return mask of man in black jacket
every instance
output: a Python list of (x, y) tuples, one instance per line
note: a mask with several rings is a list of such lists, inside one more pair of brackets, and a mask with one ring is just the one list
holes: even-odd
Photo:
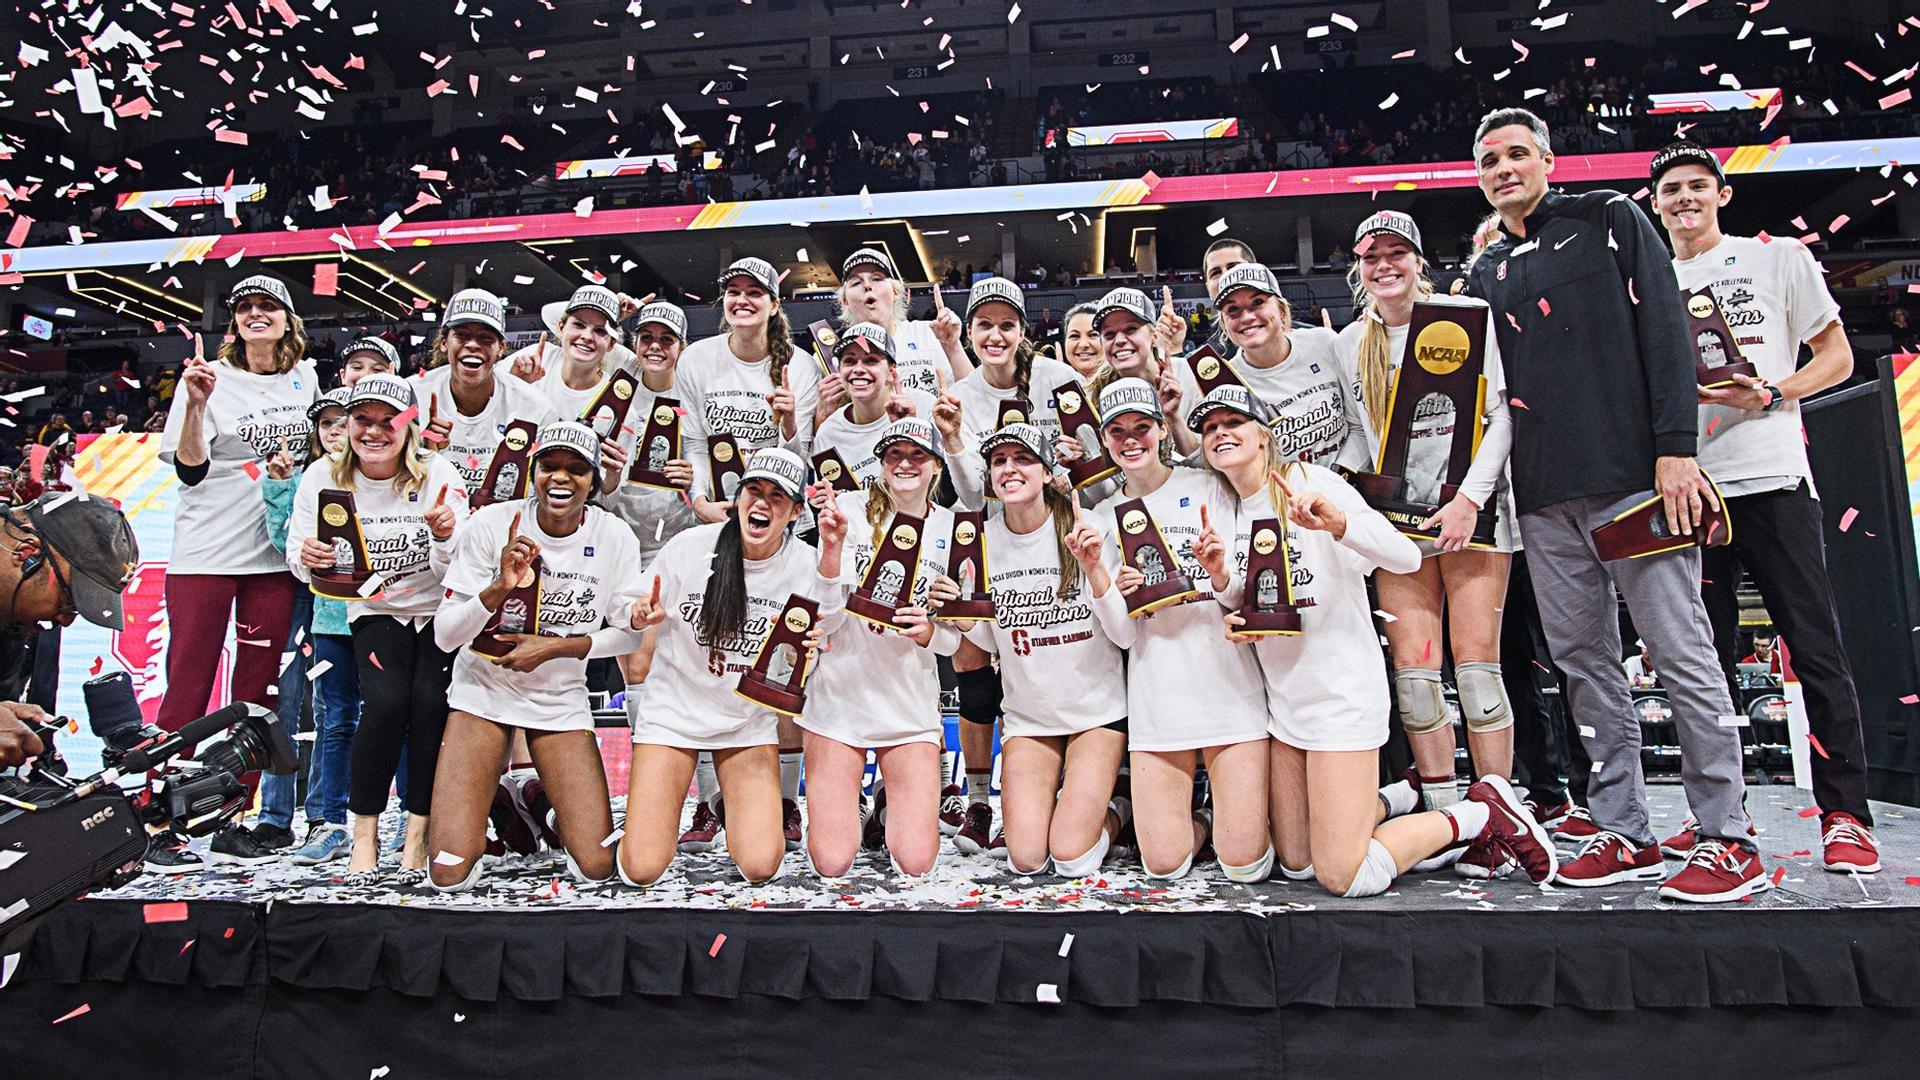
[(1663, 877), (1662, 858), (1649, 822), (1640, 761), (1640, 731), (1623, 669), (1613, 590), (1625, 599), (1636, 628), (1661, 658), (1661, 675), (1673, 705), (1688, 803), (1700, 821), (1700, 842), (1682, 869), (1659, 889), (1663, 898), (1696, 902), (1735, 901), (1768, 887), (1745, 812), (1738, 730), (1722, 721), (1734, 715), (1699, 592), (1701, 554), (1695, 545), (1662, 555), (1605, 562), (1599, 557), (1590, 532), (1656, 489), (1671, 532), (1691, 536), (1717, 497), (1693, 460), (1698, 442), (1693, 355), (1672, 267), (1653, 225), (1625, 194), (1600, 190), (1575, 196), (1547, 191), (1553, 161), (1547, 125), (1525, 109), (1502, 109), (1483, 118), (1473, 141), (1480, 186), (1501, 220), (1501, 232), (1471, 270), (1470, 291), (1492, 305), (1514, 418), (1513, 482), (1521, 529), (1549, 644), (1568, 681), (1569, 702), (1594, 769), (1587, 794), (1599, 833), (1555, 877), (1561, 884), (1587, 887)]

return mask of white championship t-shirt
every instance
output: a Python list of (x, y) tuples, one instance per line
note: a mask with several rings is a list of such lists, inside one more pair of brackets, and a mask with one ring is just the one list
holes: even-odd
[[(286, 372), (272, 375), (258, 374), (215, 361), (216, 384), (208, 399), (202, 429), (207, 451), (208, 472), (197, 485), (178, 485), (168, 572), (178, 574), (252, 574), (281, 572), (286, 566), (282, 555), (269, 540), (266, 509), (260, 481), (246, 472), (247, 463), (255, 464), (260, 476), (265, 476), (264, 460), (289, 444), (297, 457), (305, 453), (310, 431), (306, 410), (317, 395), (317, 376), (312, 361), (304, 359)], [(173, 467), (188, 404), (184, 384), (175, 391), (158, 453), (163, 462)]]
[[(1293, 601), (1300, 610), (1302, 633), (1296, 636), (1265, 636), (1253, 645), (1266, 681), (1270, 734), (1302, 750), (1343, 751), (1374, 749), (1386, 741), (1391, 706), (1385, 666), (1367, 595), (1366, 576), (1377, 568), (1404, 575), (1419, 568), (1418, 547), (1366, 504), (1354, 489), (1328, 469), (1306, 464), (1304, 480), (1290, 476), (1289, 483), (1314, 489), (1331, 499), (1347, 516), (1346, 534), (1337, 542), (1329, 533), (1282, 522), (1291, 558)], [(1244, 595), (1248, 544), (1253, 520), (1277, 517), (1264, 487), (1240, 504), (1232, 542), (1234, 581), (1227, 600), (1237, 609)]]
[(909, 320), (890, 330), (896, 347), (895, 364), (902, 386), (929, 396), (938, 396), (942, 377), (949, 386), (955, 382), (950, 359), (933, 332), (931, 321)]
[[(1198, 591), (1187, 600), (1147, 615), (1128, 618), (1120, 633), (1133, 635), (1127, 645), (1127, 693), (1130, 749), (1157, 751), (1192, 749), (1266, 738), (1267, 707), (1261, 674), (1251, 647), (1225, 640), (1224, 611), (1192, 550), (1200, 532), (1200, 507), (1207, 507), (1210, 523), (1223, 540), (1229, 536), (1240, 500), (1224, 484), (1203, 470), (1176, 466), (1168, 480), (1143, 500), (1181, 572)], [(1131, 500), (1122, 490), (1088, 513), (1107, 541), (1103, 558), (1111, 573), (1123, 564), (1115, 508)]]
[(1003, 721), (1005, 736), (1066, 736), (1113, 723), (1127, 717), (1127, 690), (1122, 651), (1112, 643), (1094, 615), (1091, 588), (1081, 574), (1077, 591), (1068, 599), (1059, 598), (1061, 556), (1052, 522), (1025, 536), (1010, 532), (1003, 514), (990, 517), (984, 530), (988, 584), (996, 608), (997, 620), (968, 626), (965, 636), (983, 650), (999, 654), (1003, 687)]
[[(532, 498), (487, 506), (475, 512), (456, 534), (453, 557), (444, 577), (445, 588), (455, 594), (445, 602), (454, 604), (479, 594), (495, 579), (511, 522), (519, 514), (518, 534), (539, 544), (540, 588), (537, 611), (538, 633), (547, 636), (573, 637), (590, 634), (606, 625), (629, 626), (633, 603), (640, 597), (637, 549), (631, 531), (611, 514), (590, 505), (581, 526), (569, 536), (556, 538), (542, 532)], [(455, 655), (447, 706), (506, 725), (545, 731), (590, 730), (594, 724), (587, 700), (586, 659), (556, 658), (529, 672), (513, 672), (464, 646)]]
[(1279, 413), (1273, 423), (1283, 456), (1331, 467), (1336, 464), (1355, 469), (1367, 468), (1367, 424), (1360, 403), (1351, 391), (1336, 334), (1322, 327), (1293, 328), (1290, 333), (1291, 350), (1285, 360), (1271, 368), (1258, 368), (1243, 353), (1233, 360), (1234, 370), (1254, 393)]
[[(667, 540), (698, 523), (687, 492), (644, 487), (626, 482), (624, 475), (617, 490), (599, 495), (600, 503), (630, 527), (639, 545), (639, 567), (649, 564)], [(677, 450), (662, 440), (660, 446), (640, 446), (657, 398), (664, 397), (680, 400), (674, 388), (658, 393), (648, 389), (644, 380), (638, 384), (621, 441), (630, 453), (629, 470), (634, 459), (646, 459), (656, 468), (671, 460), (686, 460), (685, 416), (681, 418), (682, 428), (681, 445)]]
[(732, 435), (744, 461), (749, 451), (768, 446), (783, 446), (809, 460), (813, 435), (813, 418), (818, 398), (819, 366), (807, 355), (797, 349), (786, 365), (796, 402), (795, 413), (796, 435), (787, 440), (770, 408), (767, 396), (773, 392), (770, 357), (750, 363), (737, 357), (730, 348), (728, 334), (722, 333), (688, 345), (677, 362), (676, 387), (686, 412), (683, 425), (685, 457), (694, 468), (694, 493), (707, 495), (712, 502), (728, 501), (729, 496), (708, 494), (710, 483), (707, 438), (710, 433)]
[[(937, 623), (933, 642), (926, 648), (844, 611), (824, 623), (832, 648), (821, 657), (809, 687), (806, 713), (799, 721), (802, 727), (854, 747), (879, 747), (942, 739), (936, 654), (951, 655), (958, 647), (959, 631), (953, 624)], [(858, 586), (874, 558), (873, 531), (866, 518), (866, 492), (845, 492), (838, 497), (838, 507), (849, 523), (840, 584), (847, 593)], [(910, 599), (895, 602), (923, 606), (933, 580), (945, 572), (954, 516), (950, 511), (934, 504), (922, 530), (919, 564)], [(888, 514), (882, 536), (893, 533), (893, 515)]]
[(509, 423), (518, 420), (530, 421), (538, 429), (559, 418), (547, 400), (535, 389), (496, 366), (493, 391), (484, 410), (472, 417), (460, 411), (449, 387), (453, 367), (449, 364), (410, 377), (422, 426), (426, 425), (436, 404), (440, 416), (453, 422), (447, 444), (438, 451), (459, 470), (469, 492), (478, 491), (492, 462), (493, 454)]
[[(1726, 236), (1715, 247), (1690, 259), (1673, 261), (1676, 276), (1683, 291), (1711, 286), (1745, 360), (1754, 365), (1761, 379), (1777, 384), (1795, 372), (1800, 347), (1840, 318), (1840, 310), (1829, 291), (1819, 266), (1801, 240)], [(1785, 476), (1813, 481), (1803, 439), (1799, 402), (1791, 401), (1767, 413), (1708, 405), (1700, 406), (1698, 465), (1721, 484)]]
[(762, 647), (791, 595), (798, 594), (821, 601), (819, 615), (823, 619), (838, 609), (841, 589), (818, 576), (818, 551), (790, 535), (772, 558), (744, 563), (748, 615), (742, 631), (717, 642), (704, 641), (699, 634), (700, 613), (722, 523), (695, 526), (669, 541), (635, 587), (642, 596), (650, 593), (654, 576), (662, 579), (661, 595), (670, 615), (659, 627), (652, 669), (640, 691), (632, 741), (701, 750), (776, 744), (776, 713), (735, 694), (741, 675), (753, 668)]
[[(426, 457), (426, 481), (418, 492), (402, 492), (394, 481), (372, 481), (356, 474), (351, 489), (371, 569), (380, 583), (377, 596), (345, 604), (349, 623), (367, 615), (386, 614), (405, 621), (433, 616), (442, 598), (441, 578), (450, 560), (454, 544), (468, 517), (468, 503), (460, 474), (449, 461), (437, 454)], [(301, 581), (311, 581), (311, 571), (300, 562), (301, 541), (317, 536), (316, 517), (319, 492), (336, 486), (332, 476), (333, 461), (323, 458), (308, 466), (296, 492), (288, 529), (286, 561)], [(434, 541), (423, 518), (443, 487), (448, 488), (447, 503), (456, 517), (455, 533), (446, 541)]]
[[(850, 404), (838, 409), (821, 425), (814, 438), (812, 450), (815, 455), (833, 449), (861, 486), (880, 476), (880, 462), (873, 450), (879, 438), (893, 421), (885, 412), (874, 422), (863, 424), (854, 422)], [(909, 389), (906, 394), (914, 402), (915, 416), (932, 423), (933, 398), (920, 391)]]

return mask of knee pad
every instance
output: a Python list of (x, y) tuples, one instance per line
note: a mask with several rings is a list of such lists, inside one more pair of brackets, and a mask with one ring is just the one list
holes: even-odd
[(1455, 665), (1463, 721), (1470, 733), (1488, 733), (1509, 729), (1514, 721), (1498, 663), (1475, 662)]
[(623, 709), (628, 720), (630, 729), (638, 721), (640, 713), (639, 700), (641, 696), (639, 685), (627, 686), (624, 696)]
[(959, 702), (959, 714), (962, 719), (975, 723), (990, 724), (999, 716), (1002, 704), (1002, 683), (999, 673), (990, 666), (979, 670), (956, 673)]
[(1395, 709), (1404, 729), (1411, 735), (1421, 735), (1447, 728), (1450, 720), (1442, 692), (1440, 672), (1432, 669), (1404, 669), (1396, 672), (1394, 678)]
[(1187, 876), (1191, 869), (1194, 859), (1194, 853), (1190, 852), (1186, 859), (1174, 871), (1164, 874), (1156, 873), (1145, 866), (1143, 858), (1142, 867), (1147, 877), (1152, 880), (1163, 881), (1178, 880)]
[(1074, 858), (1065, 860), (1057, 858), (1053, 859), (1056, 875), (1068, 878), (1078, 878), (1088, 876), (1098, 871), (1102, 865), (1110, 847), (1110, 839), (1103, 829), (1096, 842), (1083, 854)]
[(1392, 855), (1382, 843), (1376, 839), (1369, 841), (1368, 851), (1344, 896), (1350, 898), (1373, 896), (1388, 891), (1397, 875), (1397, 865)]
[(1282, 877), (1292, 881), (1304, 881), (1313, 880), (1316, 876), (1316, 871), (1310, 862), (1306, 867), (1297, 870), (1290, 868), (1278, 861), (1276, 855), (1275, 862)]
[[(1247, 884), (1262, 882), (1268, 878), (1276, 861), (1276, 851), (1270, 844), (1264, 854), (1252, 863), (1238, 866), (1221, 862), (1221, 869), (1228, 880), (1238, 883)], [(1307, 874), (1311, 874), (1310, 867)]]
[[(595, 885), (604, 883), (612, 878), (612, 874), (599, 878), (594, 878), (586, 875), (574, 858), (571, 852), (563, 848), (562, 851), (566, 867), (571, 877), (577, 882), (584, 885)], [(617, 856), (614, 861), (617, 868), (618, 862)]]
[(436, 891), (446, 893), (467, 892), (473, 887), (481, 875), (484, 856), (474, 858), (466, 878), (454, 884), (442, 886), (434, 882), (430, 873), (428, 877), (428, 881)]

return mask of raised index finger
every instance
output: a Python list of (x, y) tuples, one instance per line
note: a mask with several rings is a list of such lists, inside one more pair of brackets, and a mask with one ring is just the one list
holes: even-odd
[(933, 283), (933, 298), (936, 311), (943, 311), (945, 308), (942, 288), (938, 281)]
[(1203, 503), (1200, 507), (1200, 519), (1202, 531), (1210, 531), (1211, 527), (1209, 519), (1208, 507)]
[(510, 523), (508, 533), (508, 538), (509, 542), (516, 538), (521, 521), (522, 511), (516, 511)]
[(1170, 285), (1163, 285), (1163, 306), (1170, 311), (1173, 307), (1173, 298)]
[(448, 484), (443, 484), (437, 496), (434, 506), (437, 508), (444, 505), (448, 489)]
[(651, 594), (651, 604), (657, 608), (661, 600), (662, 580), (660, 576), (656, 575), (653, 579)]

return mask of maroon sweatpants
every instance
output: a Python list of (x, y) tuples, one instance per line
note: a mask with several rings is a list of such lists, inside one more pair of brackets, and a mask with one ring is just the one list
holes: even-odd
[(167, 685), (157, 717), (158, 726), (170, 732), (209, 712), (220, 653), (229, 625), (236, 624), (237, 647), (230, 680), (230, 700), (252, 702), (273, 710), (277, 703), (267, 690), (278, 685), (280, 659), (287, 639), (297, 581), (289, 572), (234, 575), (168, 574), (164, 582), (169, 624), (166, 671)]

